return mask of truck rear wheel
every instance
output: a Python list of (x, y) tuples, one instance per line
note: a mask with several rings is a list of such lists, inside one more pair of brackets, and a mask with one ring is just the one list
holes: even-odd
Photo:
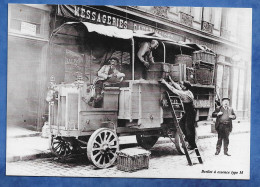
[(138, 134), (137, 133), (136, 138), (138, 145), (145, 149), (149, 149), (148, 150), (152, 148), (155, 144), (157, 141), (159, 137), (157, 136), (146, 136)]

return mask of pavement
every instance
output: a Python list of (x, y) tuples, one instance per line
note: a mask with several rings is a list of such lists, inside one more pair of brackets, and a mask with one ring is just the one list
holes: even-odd
[[(43, 137), (41, 132), (34, 131), (19, 127), (7, 127), (7, 134), (6, 157), (6, 161), (9, 162), (23, 161), (27, 160), (31, 160), (39, 158), (43, 158), (52, 157), (49, 148), (49, 142), (48, 138)], [(208, 138), (217, 137), (217, 134), (211, 132), (211, 128), (212, 128), (210, 124), (202, 121), (198, 123), (198, 127), (196, 128), (198, 139), (203, 139)], [(250, 131), (250, 122), (246, 121), (233, 121), (233, 129), (232, 134), (249, 133)], [(135, 136), (119, 136), (119, 145), (125, 145), (138, 146), (136, 141)], [(168, 138), (161, 137), (156, 144), (170, 143), (172, 141)]]

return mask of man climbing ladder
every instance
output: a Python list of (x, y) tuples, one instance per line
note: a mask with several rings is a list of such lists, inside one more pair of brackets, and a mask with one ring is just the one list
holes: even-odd
[[(191, 91), (190, 92), (191, 85), (190, 83), (186, 81), (179, 85), (172, 80), (170, 76), (169, 77), (170, 82), (169, 83), (162, 79), (159, 81), (163, 84), (174, 94), (176, 94), (176, 96), (171, 96), (168, 91), (166, 93), (168, 102), (170, 103), (171, 110), (173, 118), (174, 124), (176, 125), (177, 129), (177, 133), (179, 133), (183, 148), (188, 161), (189, 165), (192, 165), (185, 142), (185, 137), (189, 144), (189, 145), (188, 149), (193, 150), (195, 150), (195, 152), (200, 163), (202, 163), (202, 160), (195, 141), (195, 120), (196, 114), (193, 103), (194, 99), (194, 97)], [(181, 115), (176, 117), (176, 113)], [(180, 106), (180, 102), (181, 104), (181, 109)], [(183, 112), (180, 111), (182, 110)]]
[(194, 149), (196, 148), (195, 137), (195, 122), (196, 114), (193, 103), (194, 99), (193, 93), (190, 91), (191, 85), (188, 81), (182, 82), (180, 85), (176, 83), (172, 80), (170, 76), (169, 77), (170, 82), (169, 83), (164, 80), (165, 79), (161, 79), (161, 83), (165, 85), (171, 92), (179, 96), (184, 106), (184, 109), (185, 113), (180, 122), (179, 121), (182, 130), (189, 144), (189, 149), (193, 150)]
[[(170, 107), (173, 118), (173, 122), (175, 125), (177, 129), (177, 132), (179, 135), (182, 146), (189, 165), (193, 165), (193, 163), (191, 159), (190, 154), (188, 151), (187, 144), (186, 146), (185, 140), (185, 136), (180, 127), (179, 123), (183, 116), (184, 110), (184, 108), (180, 98), (178, 97), (180, 96), (173, 96), (168, 93), (170, 92), (166, 92), (166, 97), (169, 104), (170, 102)], [(194, 149), (196, 154), (197, 160), (198, 158), (199, 163), (203, 163), (201, 156), (197, 147), (196, 143), (194, 143)]]

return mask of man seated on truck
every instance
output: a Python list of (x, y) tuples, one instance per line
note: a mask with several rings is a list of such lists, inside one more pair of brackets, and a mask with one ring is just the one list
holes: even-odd
[(110, 65), (106, 65), (102, 66), (98, 72), (98, 79), (104, 81), (102, 82), (112, 83), (110, 84), (120, 83), (123, 79), (125, 76), (125, 74), (120, 72), (116, 69), (116, 65), (119, 63), (119, 59), (117, 57), (113, 57), (108, 60), (109, 64)]
[(182, 118), (179, 123), (182, 130), (189, 144), (189, 149), (194, 149), (196, 148), (195, 137), (195, 122), (196, 114), (195, 109), (193, 104), (194, 100), (194, 96), (192, 92), (190, 91), (191, 85), (188, 81), (181, 82), (181, 84), (180, 85), (176, 83), (172, 80), (170, 76), (169, 77), (170, 83), (166, 82), (163, 78), (159, 81), (163, 84), (170, 90), (175, 94), (177, 94), (183, 102), (185, 114)]
[(113, 57), (108, 60), (109, 64), (110, 65), (105, 65), (101, 67), (97, 74), (98, 74), (98, 76), (94, 81), (95, 92), (95, 96), (90, 98), (89, 104), (96, 108), (98, 108), (102, 107), (103, 97), (102, 93), (104, 84), (107, 85), (112, 85), (110, 86), (120, 83), (124, 79), (125, 75), (125, 74), (120, 72), (116, 69), (116, 65), (119, 63), (119, 59), (117, 57)]

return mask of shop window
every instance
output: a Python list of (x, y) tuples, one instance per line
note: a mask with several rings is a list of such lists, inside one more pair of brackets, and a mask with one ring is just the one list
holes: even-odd
[(10, 5), (9, 8), (9, 32), (23, 34), (21, 35), (26, 35), (40, 37), (44, 38), (47, 33), (48, 32), (45, 32), (44, 24), (45, 16), (45, 12), (39, 9), (36, 9), (28, 6), (20, 5)]

